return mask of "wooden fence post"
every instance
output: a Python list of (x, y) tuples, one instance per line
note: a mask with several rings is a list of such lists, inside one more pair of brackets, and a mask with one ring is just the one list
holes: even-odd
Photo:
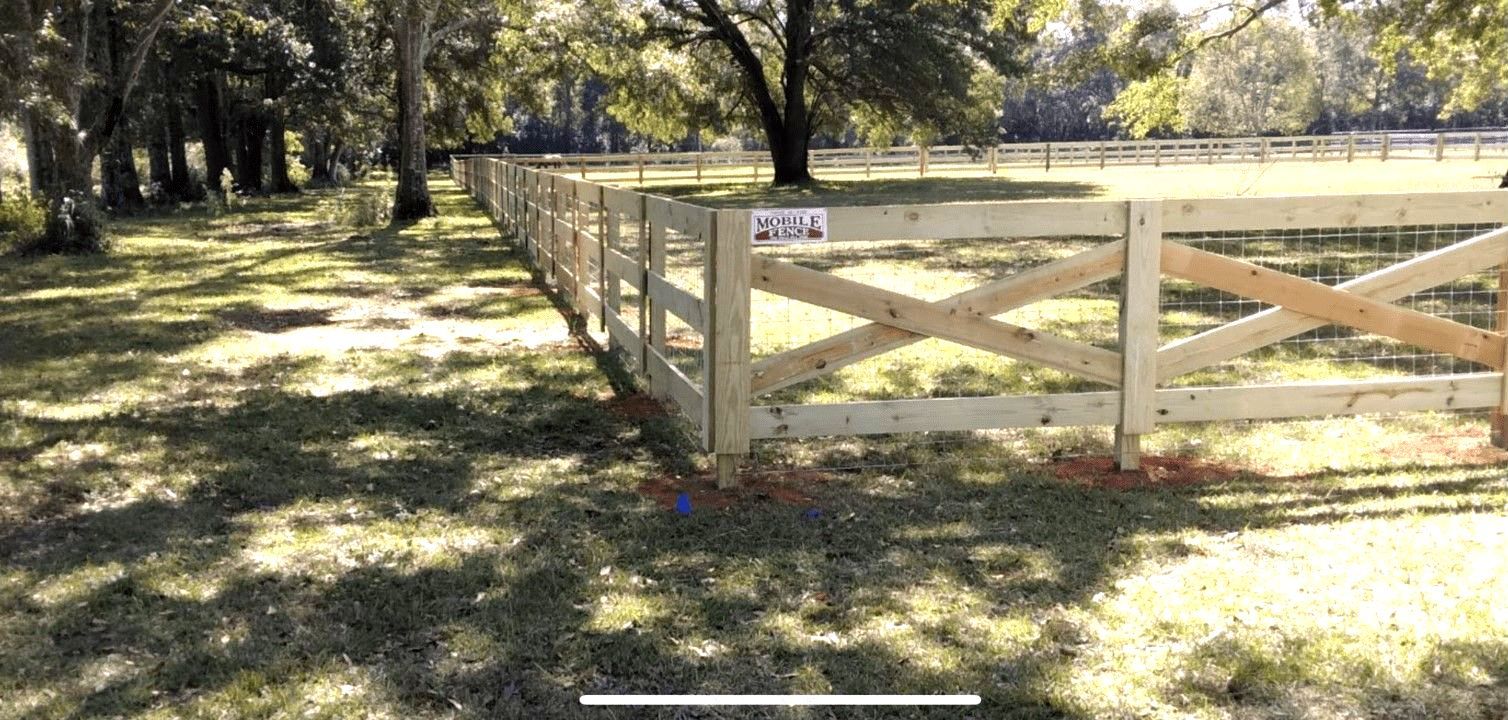
[(555, 174), (550, 174), (550, 203), (551, 209), (549, 222), (550, 226), (551, 248), (550, 270), (549, 275), (552, 282), (558, 280), (559, 235), (558, 231), (560, 214), (559, 205), (559, 197), (560, 193), (556, 191)]
[(588, 316), (585, 290), (590, 281), (586, 276), (586, 259), (582, 249), (581, 236), (581, 228), (585, 221), (582, 217), (579, 188), (579, 184), (573, 182), (570, 199), (571, 210), (572, 275), (573, 303), (580, 315)]
[(1482, 137), (1482, 133), (1479, 132), (1474, 135), (1474, 146), (1473, 161), (1481, 161)]
[(866, 179), (871, 177), (872, 155), (872, 150), (867, 147), (864, 151), (865, 173)]
[(998, 163), (997, 156), (998, 146), (992, 145), (989, 149), (988, 160), (989, 166), (989, 170), (992, 175), (997, 174), (998, 168)]
[[(606, 261), (608, 249), (619, 250), (621, 244), (617, 213), (609, 210), (606, 201), (606, 186), (598, 186), (600, 206), (601, 228), (599, 262), (599, 272), (602, 283), (601, 295), (603, 308), (602, 329), (606, 332), (606, 317), (608, 309), (617, 314), (621, 314), (621, 280), (610, 272)], [(609, 347), (613, 349), (616, 345), (609, 333)]]
[(1445, 135), (1443, 132), (1437, 133), (1435, 159), (1438, 162), (1442, 161), (1444, 157), (1445, 143)]
[(1348, 163), (1354, 161), (1356, 144), (1354, 134), (1347, 137), (1347, 149), (1346, 160)]
[[(1499, 405), (1491, 414), (1491, 443), (1496, 447), (1508, 449), (1508, 368), (1505, 368), (1500, 397)], [(1496, 316), (1495, 323), (1498, 332), (1508, 331), (1508, 263), (1499, 266)]]
[(608, 304), (608, 272), (606, 262), (606, 251), (608, 246), (607, 227), (607, 217), (608, 213), (605, 200), (605, 186), (597, 185), (594, 193), (597, 205), (597, 226), (596, 237), (598, 249), (597, 257), (598, 291), (599, 332), (607, 333), (606, 317)]
[(1161, 201), (1134, 200), (1128, 203), (1128, 222), (1125, 271), (1123, 276), (1119, 331), (1123, 365), (1120, 422), (1116, 428), (1114, 454), (1117, 467), (1122, 470), (1139, 469), (1141, 435), (1149, 433), (1155, 428), (1156, 354), (1159, 342), (1159, 298), (1162, 208)]
[(587, 173), (586, 160), (584, 156), (579, 158), (579, 167), (580, 177), (585, 180)]
[(1265, 164), (1268, 160), (1270, 149), (1269, 139), (1264, 137), (1260, 139), (1259, 148), (1259, 164)]
[(639, 370), (648, 373), (649, 321), (648, 303), (649, 304), (648, 282), (649, 262), (649, 230), (647, 196), (640, 193), (638, 197), (639, 205), (639, 222), (636, 246), (636, 257), (639, 278), (637, 299), (638, 333), (640, 344), (638, 356), (640, 360)]
[[(663, 356), (667, 356), (667, 309), (649, 298), (649, 290), (651, 286), (646, 275), (644, 286), (644, 297), (649, 300), (649, 345)], [(649, 241), (648, 270), (664, 278), (666, 268), (667, 228), (661, 223), (648, 221)], [(664, 399), (668, 394), (668, 378), (650, 372), (651, 394), (658, 399)], [(646, 217), (648, 205), (646, 199)]]
[(637, 166), (638, 184), (641, 188), (644, 184), (645, 178), (645, 158), (641, 153), (637, 158)]
[(1384, 162), (1388, 159), (1391, 143), (1391, 134), (1383, 134), (1381, 137), (1380, 160)]
[(1162, 155), (1161, 150), (1162, 146), (1160, 142), (1153, 145), (1154, 153), (1154, 167), (1161, 167), (1161, 159)]
[(1099, 145), (1099, 168), (1104, 169), (1106, 165), (1106, 143), (1102, 141)]
[(750, 326), (751, 249), (747, 211), (722, 210), (712, 212), (712, 239), (707, 246), (711, 251), (708, 264), (711, 308), (707, 315), (708, 328), (705, 338), (711, 349), (705, 392), (708, 403), (709, 434), (716, 459), (718, 486), (724, 488), (735, 486), (738, 461), (750, 450), (749, 424), (751, 391)]
[(1051, 170), (1052, 162), (1052, 147), (1051, 143), (1044, 143), (1044, 172), (1047, 172)]
[(699, 184), (702, 180), (702, 153), (696, 153), (696, 180)]

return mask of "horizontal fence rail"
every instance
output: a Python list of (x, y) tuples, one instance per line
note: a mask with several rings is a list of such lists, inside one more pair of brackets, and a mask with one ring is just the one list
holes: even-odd
[[(1116, 461), (1126, 470), (1138, 467), (1141, 438), (1162, 424), (1401, 412), (1493, 409), (1497, 441), (1508, 393), (1503, 371), (1508, 356), (1508, 191), (1221, 199), (1029, 202), (828, 208), (823, 242), (794, 246), (753, 245), (753, 211), (706, 208), (507, 159), (457, 156), (451, 173), (515, 237), (532, 263), (579, 315), (596, 323), (655, 397), (671, 404), (698, 430), (703, 449), (716, 455), (720, 482), (727, 484), (755, 439), (1075, 426), (1114, 426)], [(939, 396), (939, 386), (919, 397), (843, 399), (842, 373), (918, 343), (939, 343), (1015, 364), (952, 382), (986, 383), (1049, 376), (1045, 391)], [(949, 285), (955, 292), (929, 299), (844, 274), (875, 249), (894, 257), (934, 257), (1012, 247), (1036, 238), (1049, 257)], [(1363, 348), (1312, 361), (1329, 373), (1360, 357), (1373, 365), (1324, 377), (1248, 382), (1228, 368), (1236, 359), (1290, 351), (1297, 342)], [(1379, 343), (1411, 348), (1412, 371), (1383, 374), (1379, 356), (1361, 354)], [(797, 307), (848, 319), (833, 328), (794, 314), (783, 328), (780, 313)], [(1081, 298), (1071, 313), (1050, 309), (1067, 297)], [(1069, 317), (1097, 311), (1099, 320)], [(1314, 336), (1323, 327), (1342, 335)]]
[[(1053, 143), (1010, 143), (980, 147), (953, 146), (819, 149), (809, 152), (810, 169), (823, 177), (862, 176), (903, 171), (923, 176), (942, 171), (998, 172), (1002, 168), (1088, 166), (1168, 165), (1379, 160), (1473, 160), (1508, 159), (1508, 129), (1476, 131), (1394, 132), (1301, 136), (1156, 140), (1080, 141)], [(760, 181), (770, 179), (769, 154), (764, 151), (516, 155), (501, 156), (458, 155), (454, 158), (506, 157), (509, 162), (554, 173), (634, 185), (672, 180), (702, 182)]]

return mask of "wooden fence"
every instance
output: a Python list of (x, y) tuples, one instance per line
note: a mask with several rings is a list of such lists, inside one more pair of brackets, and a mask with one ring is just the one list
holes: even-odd
[[(670, 402), (698, 429), (704, 450), (716, 454), (720, 483), (732, 483), (737, 464), (755, 439), (1061, 426), (1116, 426), (1116, 458), (1123, 468), (1137, 468), (1140, 438), (1164, 423), (1490, 408), (1499, 413), (1508, 403), (1503, 371), (1508, 345), (1508, 271), (1500, 272), (1494, 293), (1495, 328), (1478, 327), (1394, 304), (1405, 296), (1508, 264), (1508, 191), (1299, 197), (1107, 201), (1054, 201), (827, 208), (828, 242), (1073, 237), (1100, 239), (1087, 251), (998, 278), (941, 300), (927, 301), (777, 258), (751, 244), (752, 211), (707, 208), (494, 158), (456, 158), (451, 173), (520, 243), (534, 264), (580, 315), (594, 319), (657, 398)], [(1104, 388), (1096, 391), (1014, 396), (939, 397), (812, 404), (761, 404), (756, 398), (928, 338), (935, 338), (1067, 373)], [(1450, 375), (1171, 388), (1173, 379), (1331, 323), (1467, 360), (1478, 370)], [(1324, 284), (1177, 241), (1190, 233), (1443, 225), (1488, 227), (1477, 235), (1334, 285)], [(1119, 279), (1119, 320), (1114, 347), (1104, 347), (997, 320), (1005, 312), (1111, 279)], [(756, 360), (750, 352), (752, 290), (849, 314), (869, 323)], [(1164, 277), (1189, 282), (1273, 306), (1211, 330), (1160, 343), (1159, 295)], [(669, 316), (697, 338), (691, 343), (666, 328)]]
[[(1146, 165), (1150, 166), (1204, 164), (1381, 160), (1476, 160), (1508, 158), (1508, 129), (1427, 133), (1385, 132), (1341, 135), (1044, 143), (1014, 143), (978, 148), (959, 146), (818, 149), (810, 152), (811, 172), (826, 177), (906, 171), (922, 176), (940, 171), (994, 173), (1005, 167), (1033, 167)], [(707, 182), (769, 179), (768, 154), (763, 151), (507, 156), (457, 155), (461, 159), (473, 157), (504, 157), (521, 165), (621, 184), (643, 184), (647, 179)]]

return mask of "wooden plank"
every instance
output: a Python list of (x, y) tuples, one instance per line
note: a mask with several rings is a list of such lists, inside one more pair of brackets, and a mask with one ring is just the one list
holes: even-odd
[(704, 400), (701, 390), (682, 372), (676, 367), (656, 348), (648, 346), (645, 357), (647, 368), (652, 378), (656, 378), (658, 387), (663, 391), (656, 394), (657, 399), (669, 399), (675, 403), (685, 417), (701, 431), (704, 426)]
[(1125, 232), (1125, 203), (1113, 201), (1042, 201), (828, 208), (830, 241), (838, 242), (859, 241), (1082, 236), (1119, 236)]
[(710, 388), (713, 450), (721, 457), (732, 455), (735, 463), (719, 463), (719, 486), (733, 483), (732, 470), (736, 469), (736, 456), (748, 453), (750, 448), (749, 409), (751, 402), (750, 375), (750, 335), (751, 253), (748, 214), (735, 211), (719, 211), (715, 217), (709, 277), (713, 278), (713, 311), (706, 344), (712, 349), (709, 384)]
[(638, 220), (642, 218), (643, 206), (641, 199), (643, 194), (633, 190), (608, 186), (603, 186), (603, 201), (610, 210), (630, 220)]
[(1494, 372), (1392, 379), (1357, 380), (1230, 387), (1203, 387), (1157, 390), (1157, 409), (1159, 422), (1194, 422), (1425, 411), (1440, 411), (1492, 407), (1498, 403), (1503, 374)]
[(639, 275), (638, 265), (636, 261), (616, 249), (609, 248), (605, 250), (605, 262), (608, 273), (628, 284), (640, 292), (643, 292)]
[(622, 318), (617, 312), (610, 309), (604, 315), (604, 321), (610, 336), (620, 348), (627, 352), (633, 360), (636, 367), (642, 367), (644, 362), (642, 344), (638, 335)]
[(1446, 319), (1403, 308), (1245, 262), (1170, 242), (1164, 242), (1161, 261), (1168, 274), (1218, 289), (1283, 307), (1326, 321), (1397, 339), (1412, 345), (1450, 354), (1497, 369), (1502, 369), (1504, 355), (1503, 336)]
[(667, 310), (684, 321), (699, 333), (704, 330), (706, 315), (702, 299), (672, 284), (664, 277), (653, 271), (647, 274), (648, 284), (648, 296), (656, 307)]
[(1267, 230), (1350, 227), (1380, 227), (1409, 225), (1483, 223), (1501, 222), (1508, 213), (1508, 193), (1488, 190), (1432, 193), (1390, 193), (1361, 195), (1246, 198), (1193, 199), (1164, 202), (1163, 229), (1169, 233), (1260, 229)]
[(1120, 404), (1119, 392), (1107, 391), (1075, 394), (918, 399), (803, 405), (756, 406), (749, 409), (750, 434), (755, 439), (811, 437), (829, 435), (859, 435), (935, 431), (965, 431), (982, 429), (1108, 425), (1116, 423)]
[[(1117, 276), (1124, 265), (1124, 241), (1116, 240), (1070, 257), (1044, 264), (957, 294), (935, 303), (941, 307), (983, 317), (989, 317)], [(877, 323), (871, 323), (759, 361), (752, 366), (753, 390), (756, 394), (769, 392), (833, 372), (848, 365), (926, 339), (925, 335)]]
[[(1508, 255), (1508, 228), (1502, 228), (1425, 254), (1412, 259), (1339, 284), (1335, 288), (1380, 301), (1392, 301), (1494, 266)], [(1158, 364), (1160, 382), (1221, 362), (1329, 323), (1282, 307), (1266, 310), (1228, 324), (1169, 344), (1159, 351)]]
[(1156, 385), (1156, 355), (1159, 342), (1159, 297), (1162, 202), (1158, 201), (1131, 201), (1129, 205), (1125, 269), (1121, 303), (1119, 329), (1122, 358), (1121, 407), (1120, 423), (1116, 431), (1115, 456), (1119, 470), (1134, 470), (1139, 467), (1140, 437), (1155, 428), (1154, 397)]
[(1025, 360), (1114, 386), (1120, 381), (1120, 359), (1117, 353), (977, 315), (961, 314), (921, 300), (770, 258), (755, 258), (752, 285), (758, 289), (910, 331)]
[(687, 203), (656, 196), (646, 196), (646, 211), (648, 221), (663, 228), (674, 230), (689, 235), (706, 235), (710, 226), (713, 210)]

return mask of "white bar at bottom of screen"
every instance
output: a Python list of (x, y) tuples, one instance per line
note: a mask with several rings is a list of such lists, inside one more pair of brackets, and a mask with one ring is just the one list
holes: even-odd
[(968, 706), (981, 704), (980, 696), (972, 694), (946, 695), (814, 695), (583, 695), (580, 699), (581, 705), (620, 706)]

